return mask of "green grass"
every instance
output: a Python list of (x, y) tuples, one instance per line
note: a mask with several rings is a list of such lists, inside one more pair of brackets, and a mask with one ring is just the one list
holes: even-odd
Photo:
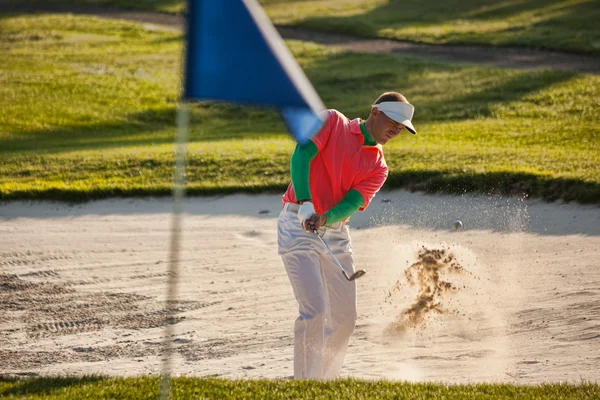
[[(574, 384), (546, 384), (534, 386), (522, 386), (503, 384), (446, 385), (434, 383), (415, 383), (345, 379), (331, 382), (270, 380), (230, 380), (207, 378), (177, 378), (172, 381), (172, 399), (335, 399), (446, 399), (482, 400), (491, 399), (518, 399), (522, 400), (545, 399), (597, 399), (600, 394), (600, 385), (588, 383)], [(0, 397), (17, 397), (23, 399), (158, 399), (159, 379), (150, 377), (120, 378), (84, 377), (86, 378), (40, 378), (22, 379), (0, 378)]]
[[(167, 195), (171, 190), (175, 125), (175, 104), (179, 88), (181, 33), (133, 23), (62, 15), (1, 17), (0, 21), (0, 175), (0, 199), (36, 199), (85, 200), (112, 196)], [(549, 199), (562, 198), (584, 202), (600, 202), (600, 129), (597, 112), (600, 101), (600, 76), (546, 70), (522, 71), (433, 63), (410, 57), (354, 54), (298, 42), (287, 43), (327, 105), (353, 117), (367, 117), (370, 104), (381, 92), (392, 89), (402, 91), (416, 107), (415, 123), (420, 135), (402, 135), (384, 148), (390, 171), (387, 187), (415, 187), (459, 193), (467, 191), (511, 193), (523, 192)], [(294, 145), (275, 111), (202, 102), (194, 107), (190, 136), (187, 173), (189, 193), (196, 194), (281, 190), (289, 183), (289, 158)]]
[(262, 0), (269, 15), (275, 23), (370, 37), (379, 37), (437, 44), (461, 44), (530, 47), (600, 55), (600, 30), (597, 25), (600, 15), (600, 2), (596, 0), (459, 0), (446, 1), (436, 0), (329, 0), (309, 1), (287, 0)]
[[(299, 26), (323, 31), (340, 32), (359, 36), (388, 38), (438, 44), (467, 44), (497, 46), (519, 46), (600, 55), (600, 30), (597, 25), (600, 15), (600, 0), (459, 0), (446, 1), (440, 0), (259, 0), (275, 24)], [(179, 13), (184, 11), (185, 2), (181, 0), (69, 0), (77, 2), (151, 11)], [(56, 2), (65, 0), (49, 0)]]

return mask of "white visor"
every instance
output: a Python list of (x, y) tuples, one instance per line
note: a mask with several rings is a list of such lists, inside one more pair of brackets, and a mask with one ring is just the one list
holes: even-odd
[(411, 122), (414, 112), (414, 106), (408, 103), (394, 101), (390, 102), (381, 102), (383, 103), (372, 105), (382, 111), (386, 116), (399, 123), (406, 127), (411, 133), (415, 134), (417, 133)]

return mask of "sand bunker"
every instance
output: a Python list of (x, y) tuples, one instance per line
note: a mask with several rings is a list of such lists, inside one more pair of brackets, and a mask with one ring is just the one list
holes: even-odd
[[(171, 207), (170, 200), (111, 200), (72, 206), (50, 203), (13, 203), (0, 206), (0, 374), (28, 376), (101, 374), (123, 376), (160, 373), (165, 324), (173, 328), (174, 368), (177, 375), (237, 378), (285, 378), (292, 375), (293, 327), (299, 310), (276, 247), (276, 218), (281, 208), (279, 195), (258, 196), (232, 196), (186, 200), (178, 291), (173, 320), (167, 320), (165, 306)], [(358, 321), (341, 375), (353, 377), (443, 381), (449, 383), (492, 381), (524, 383), (600, 380), (600, 327), (598, 323), (600, 308), (600, 208), (539, 203), (510, 202), (505, 198), (429, 196), (399, 192), (387, 193), (350, 222), (356, 267), (369, 271), (358, 283)], [(450, 226), (456, 218), (462, 218), (466, 228), (456, 233)], [(381, 337), (382, 330), (395, 328), (391, 341)]]

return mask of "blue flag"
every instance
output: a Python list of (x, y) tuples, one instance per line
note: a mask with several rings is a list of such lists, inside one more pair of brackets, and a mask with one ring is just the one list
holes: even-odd
[(234, 103), (275, 107), (279, 110), (290, 132), (299, 143), (304, 143), (320, 129), (323, 123), (319, 113), (324, 107), (317, 93), (256, 0), (189, 0), (187, 27), (187, 57), (184, 84), (184, 99), (189, 100), (214, 100)]

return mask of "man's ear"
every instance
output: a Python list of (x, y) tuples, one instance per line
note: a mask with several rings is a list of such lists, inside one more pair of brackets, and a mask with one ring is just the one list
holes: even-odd
[(374, 118), (375, 117), (378, 115), (379, 109), (375, 107), (372, 107), (371, 110), (370, 116), (371, 114)]

